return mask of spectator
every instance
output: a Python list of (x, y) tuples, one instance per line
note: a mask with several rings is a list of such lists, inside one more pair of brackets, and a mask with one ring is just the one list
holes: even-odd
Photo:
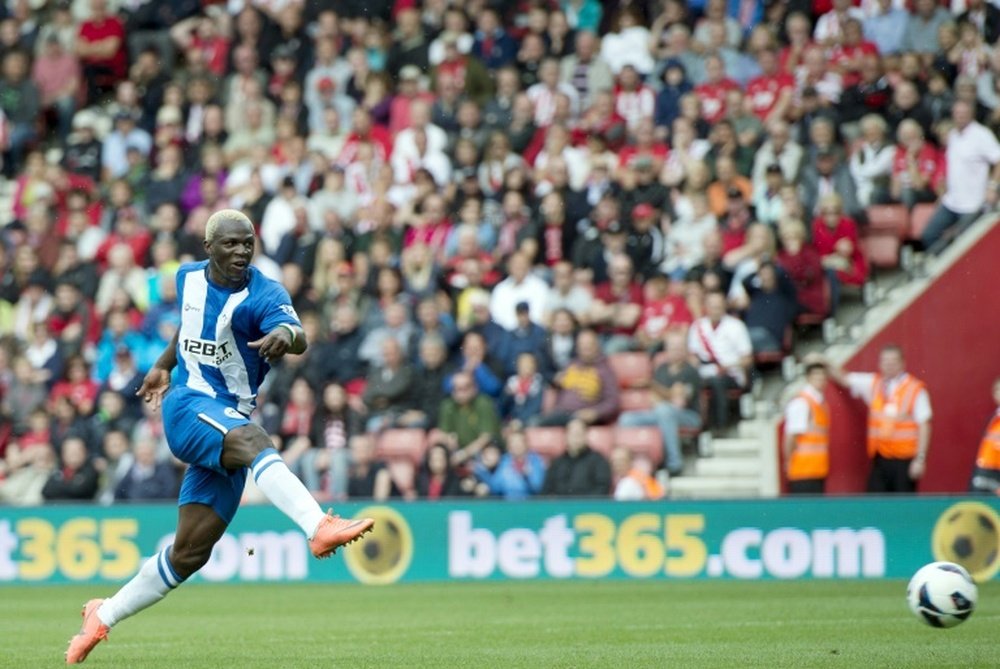
[(553, 460), (546, 472), (541, 494), (549, 496), (571, 496), (575, 497), (596, 496), (607, 496), (611, 489), (611, 475), (609, 463), (604, 456), (591, 449), (587, 442), (587, 424), (583, 419), (573, 418), (566, 424), (566, 452)]
[(806, 214), (812, 216), (818, 212), (821, 197), (829, 193), (841, 194), (844, 212), (853, 219), (864, 212), (858, 198), (858, 192), (848, 166), (839, 159), (835, 151), (827, 149), (817, 153), (814, 165), (805, 165), (800, 182), (800, 195)]
[(508, 378), (501, 397), (502, 405), (502, 412), (504, 419), (525, 425), (542, 412), (543, 393), (545, 389), (545, 382), (542, 375), (538, 370), (538, 364), (536, 356), (529, 352), (522, 352), (517, 356), (515, 373)]
[(435, 427), (438, 415), (438, 410), (445, 397), (444, 387), (447, 379), (447, 364), (448, 350), (440, 336), (431, 333), (422, 337), (418, 346), (418, 356), (414, 408), (400, 416), (400, 426), (428, 428)]
[(51, 110), (55, 112), (58, 123), (58, 137), (64, 143), (70, 132), (74, 113), (77, 107), (78, 92), (81, 84), (81, 74), (79, 62), (73, 54), (64, 47), (58, 35), (52, 33), (46, 40), (41, 53), (35, 61), (31, 71), (31, 78), (38, 90), (40, 106), (42, 110)]
[(49, 439), (48, 419), (44, 411), (39, 410), (32, 413), (25, 431), (17, 438), (8, 443), (0, 467), (3, 477), (0, 481), (0, 503), (11, 505), (40, 505), (43, 501), (43, 489), (52, 475), (56, 465), (54, 451)]
[(600, 342), (596, 332), (588, 329), (579, 332), (576, 341), (576, 357), (555, 377), (554, 382), (558, 392), (555, 404), (551, 412), (540, 416), (536, 421), (539, 425), (548, 426), (564, 425), (577, 418), (587, 424), (602, 424), (611, 421), (617, 412), (619, 400), (618, 382), (606, 360), (601, 353)]
[(904, 356), (900, 347), (891, 344), (883, 347), (880, 353), (877, 373), (851, 373), (846, 375), (839, 369), (831, 370), (832, 378), (869, 406), (868, 429), (868, 453), (872, 461), (868, 482), (868, 493), (913, 493), (926, 470), (926, 461), (930, 439), (932, 412), (929, 394), (923, 382), (906, 372)]
[(796, 397), (791, 400), (785, 410), (783, 445), (784, 466), (790, 494), (821, 494), (825, 492), (825, 482), (829, 472), (829, 445), (830, 415), (824, 392), (827, 382), (827, 367), (822, 361), (807, 362), (805, 373), (805, 385)]
[(887, 124), (882, 117), (871, 114), (863, 117), (859, 123), (863, 140), (850, 158), (849, 169), (857, 189), (858, 206), (865, 207), (874, 204), (881, 204), (887, 202), (891, 174), (896, 151), (894, 146), (886, 143)]
[(76, 50), (83, 68), (83, 78), (87, 85), (87, 103), (91, 104), (98, 101), (100, 95), (110, 90), (127, 75), (127, 57), (124, 26), (120, 18), (109, 14), (106, 0), (90, 0), (90, 18), (81, 24), (76, 41)]
[(495, 9), (487, 7), (479, 15), (471, 53), (481, 61), (491, 72), (513, 63), (517, 50), (517, 43), (503, 28), (500, 22), (500, 17)]
[(706, 294), (704, 301), (704, 316), (696, 320), (689, 332), (688, 345), (699, 366), (699, 372), (710, 392), (710, 417), (714, 428), (719, 431), (729, 425), (729, 391), (746, 389), (748, 376), (752, 363), (753, 348), (747, 327), (742, 321), (726, 314), (726, 298), (720, 291)]
[(908, 19), (902, 41), (902, 52), (916, 52), (921, 56), (927, 66), (940, 47), (938, 36), (941, 26), (952, 20), (949, 13), (934, 0), (914, 0), (912, 12)]
[(974, 120), (972, 106), (964, 101), (956, 101), (952, 109), (952, 119), (954, 126), (947, 134), (946, 161), (946, 186), (941, 201), (923, 233), (921, 242), (925, 249), (931, 249), (953, 226), (963, 225), (975, 219), (985, 206), (995, 206), (1000, 192), (1000, 143), (992, 132)]
[(81, 438), (72, 436), (64, 440), (60, 450), (61, 462), (46, 482), (42, 490), (42, 496), (47, 501), (62, 501), (75, 500), (80, 501), (93, 500), (98, 490), (98, 474), (88, 453), (87, 443)]
[(875, 0), (875, 12), (863, 19), (864, 38), (875, 44), (879, 53), (888, 56), (895, 55), (902, 51), (903, 41), (905, 37), (909, 17), (905, 9), (900, 8), (894, 0)]
[(969, 484), (969, 492), (994, 496), (1000, 494), (1000, 378), (994, 381), (992, 390), (994, 403), (998, 406), (987, 426), (979, 446), (974, 469)]
[(796, 184), (803, 159), (803, 149), (799, 144), (791, 140), (791, 133), (788, 124), (781, 120), (776, 120), (769, 123), (767, 127), (768, 138), (757, 152), (754, 162), (752, 179), (755, 191), (765, 187), (765, 177), (767, 166), (777, 164), (781, 167), (785, 182)]
[(543, 322), (550, 326), (556, 312), (562, 309), (568, 310), (578, 321), (586, 317), (592, 305), (592, 296), (588, 290), (575, 281), (574, 269), (572, 263), (564, 260), (557, 263), (553, 268), (552, 277), (553, 285), (548, 294)]
[(375, 501), (384, 501), (399, 493), (384, 462), (376, 458), (375, 444), (373, 437), (367, 434), (361, 434), (353, 437), (349, 443), (351, 462), (347, 484), (347, 494), (350, 499), (371, 499)]
[(347, 496), (349, 468), (351, 455), (349, 447), (350, 440), (363, 431), (360, 417), (350, 406), (347, 393), (343, 386), (335, 382), (330, 382), (322, 390), (320, 404), (313, 416), (310, 435), (310, 448), (303, 453), (299, 461), (300, 467), (297, 473), (310, 491), (321, 494), (335, 500), (342, 500)]
[(516, 306), (517, 324), (515, 328), (508, 331), (503, 346), (501, 362), (503, 366), (504, 374), (508, 376), (515, 373), (520, 355), (525, 353), (530, 354), (535, 359), (539, 366), (547, 367), (543, 360), (546, 336), (545, 329), (530, 319), (529, 306), (526, 302), (521, 302)]
[(820, 214), (813, 220), (812, 229), (813, 243), (831, 280), (831, 304), (834, 308), (839, 303), (840, 285), (861, 286), (866, 281), (868, 269), (866, 260), (860, 246), (859, 236), (856, 223), (842, 212), (840, 196), (834, 192), (823, 197), (820, 201)]
[(371, 365), (377, 365), (384, 362), (384, 343), (389, 340), (395, 341), (403, 352), (408, 352), (415, 334), (415, 328), (408, 318), (406, 306), (400, 302), (392, 302), (385, 307), (385, 321), (383, 325), (374, 327), (364, 339), (358, 351), (360, 358)]
[(770, 262), (765, 262), (751, 275), (743, 279), (743, 286), (748, 298), (748, 303), (743, 317), (754, 353), (777, 353), (785, 350), (785, 343), (796, 316), (800, 309), (796, 294), (795, 288), (786, 271)]
[(652, 406), (650, 410), (626, 411), (618, 418), (621, 427), (658, 426), (663, 441), (665, 469), (672, 475), (679, 475), (683, 469), (680, 429), (699, 429), (702, 423), (701, 412), (701, 380), (698, 372), (688, 363), (689, 352), (685, 334), (676, 330), (667, 334), (664, 339), (664, 360), (654, 371), (651, 390)]
[(650, 277), (643, 286), (643, 306), (636, 330), (635, 339), (640, 348), (650, 351), (659, 350), (665, 334), (669, 332), (686, 329), (693, 320), (692, 316), (684, 299), (678, 293), (680, 284), (672, 285), (668, 276), (657, 274)]
[(775, 259), (777, 265), (785, 271), (795, 288), (796, 300), (802, 312), (824, 317), (830, 313), (830, 300), (829, 289), (820, 254), (808, 240), (805, 226), (799, 219), (787, 218), (780, 223), (778, 229), (781, 248)]
[(100, 473), (100, 486), (97, 497), (98, 503), (107, 506), (113, 504), (115, 500), (115, 493), (119, 486), (131, 469), (134, 462), (134, 455), (130, 447), (130, 440), (127, 432), (119, 430), (110, 430), (104, 434), (101, 444), (101, 455), (95, 459), (95, 466)]
[(42, 103), (37, 85), (29, 78), (29, 64), (27, 54), (20, 51), (12, 51), (3, 56), (0, 82), (5, 92), (0, 102), (0, 111), (6, 119), (5, 141), (0, 145), (6, 153), (3, 163), (7, 177), (13, 176), (17, 167), (21, 164), (29, 146), (36, 138), (35, 124)]
[(515, 428), (506, 434), (506, 452), (501, 457), (496, 467), (491, 470), (479, 465), (474, 467), (474, 472), (478, 480), (485, 484), (490, 495), (497, 496), (507, 500), (522, 500), (541, 492), (545, 477), (545, 462), (538, 454), (528, 450), (527, 440), (523, 431)]
[(923, 129), (917, 121), (905, 118), (899, 125), (897, 132), (898, 143), (895, 148), (890, 179), (890, 200), (904, 204), (910, 210), (918, 203), (935, 202), (944, 189), (945, 177), (945, 158), (938, 148), (925, 140)]
[(664, 498), (665, 492), (659, 482), (651, 475), (649, 463), (636, 458), (628, 448), (623, 446), (618, 446), (611, 451), (610, 458), (610, 469), (613, 486), (612, 496), (615, 500), (622, 501), (656, 500)]
[(429, 447), (416, 480), (416, 493), (421, 499), (435, 500), (447, 497), (455, 497), (467, 495), (468, 491), (463, 489), (463, 483), (469, 484), (459, 476), (449, 460), (450, 452), (448, 446), (436, 442)]
[(649, 30), (643, 24), (642, 17), (635, 7), (624, 6), (613, 19), (611, 32), (603, 36), (601, 43), (601, 57), (608, 65), (613, 74), (617, 75), (627, 66), (633, 67), (637, 73), (644, 76), (652, 72), (655, 64), (649, 50)]
[(575, 33), (575, 45), (573, 53), (562, 58), (560, 65), (560, 81), (570, 85), (574, 88), (583, 109), (589, 108), (598, 93), (612, 88), (613, 83), (611, 71), (606, 63), (599, 55), (599, 41), (595, 33), (587, 30), (580, 30)]
[(413, 368), (405, 360), (403, 348), (397, 339), (387, 338), (380, 344), (382, 363), (373, 365), (369, 373), (362, 399), (367, 411), (366, 427), (369, 433), (394, 426), (401, 415), (412, 408), (414, 402), (415, 376)]
[(467, 372), (459, 372), (452, 379), (450, 397), (446, 398), (440, 406), (438, 428), (441, 432), (443, 442), (449, 450), (451, 462), (456, 465), (464, 463), (472, 458), (489, 443), (500, 439), (500, 423), (494, 401), (480, 393), (473, 375)]
[(604, 349), (608, 354), (630, 349), (633, 334), (641, 317), (643, 300), (641, 285), (634, 280), (633, 263), (626, 254), (618, 254), (610, 260), (610, 280), (597, 286), (594, 292), (594, 303), (588, 315), (588, 321), (597, 328), (602, 337)]
[(542, 322), (549, 289), (544, 281), (530, 273), (530, 262), (527, 257), (520, 253), (514, 253), (508, 261), (508, 278), (500, 282), (493, 290), (490, 300), (490, 313), (494, 321), (506, 330), (512, 329), (517, 326), (516, 305), (522, 302), (528, 302), (530, 319), (534, 322)]
[(176, 474), (173, 467), (167, 462), (158, 462), (156, 458), (156, 444), (144, 439), (133, 446), (134, 462), (125, 476), (119, 483), (115, 493), (115, 501), (128, 501), (132, 502), (174, 499), (177, 495)]

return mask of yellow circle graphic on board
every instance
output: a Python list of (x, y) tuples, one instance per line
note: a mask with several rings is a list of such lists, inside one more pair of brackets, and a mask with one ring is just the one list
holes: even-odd
[(359, 511), (354, 517), (369, 517), (374, 519), (375, 523), (373, 530), (362, 541), (345, 552), (346, 565), (351, 574), (360, 582), (365, 584), (382, 585), (396, 582), (404, 575), (412, 562), (413, 552), (413, 539), (411, 529), (404, 517), (394, 509), (384, 506), (371, 506)]
[(989, 580), (995, 575), (1000, 567), (1000, 517), (994, 509), (982, 502), (964, 501), (955, 504), (944, 511), (935, 524), (932, 534), (932, 552), (935, 560), (955, 562), (966, 568), (974, 579), (980, 582)]

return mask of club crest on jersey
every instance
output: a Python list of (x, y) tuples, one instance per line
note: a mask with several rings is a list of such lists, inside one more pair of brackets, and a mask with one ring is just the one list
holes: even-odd
[(218, 366), (222, 365), (225, 361), (232, 357), (233, 353), (232, 347), (229, 341), (217, 342), (193, 338), (186, 338), (181, 343), (182, 351), (196, 358), (200, 363)]
[(279, 309), (291, 317), (299, 320), (297, 313), (293, 306), (289, 304), (284, 304), (279, 306)]
[(235, 419), (240, 419), (245, 417), (236, 410), (230, 407), (226, 407), (223, 413), (228, 417)]

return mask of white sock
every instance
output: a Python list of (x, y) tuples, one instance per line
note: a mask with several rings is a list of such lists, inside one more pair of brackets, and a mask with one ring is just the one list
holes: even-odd
[(159, 601), (184, 581), (175, 572), (168, 558), (171, 547), (169, 546), (144, 562), (136, 575), (113, 596), (105, 600), (99, 608), (97, 614), (101, 621), (110, 627), (152, 605)]
[(261, 452), (252, 463), (251, 470), (256, 485), (278, 509), (299, 525), (308, 538), (312, 537), (325, 514), (302, 482), (291, 472), (275, 449), (269, 448)]

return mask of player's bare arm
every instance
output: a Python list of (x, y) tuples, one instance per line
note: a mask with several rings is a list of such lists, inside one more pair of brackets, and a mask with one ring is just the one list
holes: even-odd
[(144, 378), (143, 383), (136, 394), (148, 403), (152, 403), (154, 409), (158, 409), (165, 394), (169, 388), (171, 372), (177, 364), (176, 351), (179, 335), (178, 331), (156, 362)]

